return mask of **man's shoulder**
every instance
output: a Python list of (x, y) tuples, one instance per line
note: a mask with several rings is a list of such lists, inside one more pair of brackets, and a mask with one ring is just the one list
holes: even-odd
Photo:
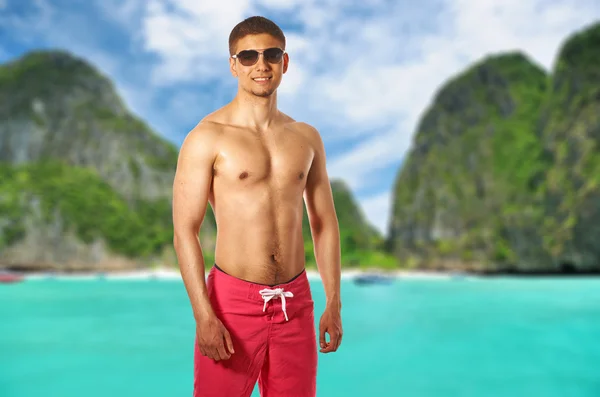
[(310, 124), (306, 122), (300, 121), (294, 121), (292, 124), (294, 129), (308, 140), (313, 148), (320, 151), (323, 146), (323, 140), (321, 135), (317, 128)]
[(219, 110), (209, 114), (204, 117), (198, 121), (196, 125), (188, 132), (188, 137), (195, 139), (205, 140), (217, 138), (218, 136), (222, 134), (226, 126), (222, 119), (223, 119), (221, 114), (222, 110), (220, 108)]
[(194, 146), (207, 143), (214, 140), (218, 134), (217, 133), (217, 129), (208, 122), (204, 121), (200, 121), (187, 133), (184, 139), (183, 144), (185, 146)]
[(315, 127), (308, 123), (303, 121), (297, 121), (290, 118), (288, 125), (291, 128), (303, 134), (307, 135), (308, 138), (313, 139), (320, 139), (320, 133)]
[(197, 154), (211, 152), (215, 150), (218, 140), (222, 133), (223, 126), (216, 122), (206, 118), (205, 118), (197, 122), (197, 123), (185, 136), (181, 147), (182, 151), (190, 152), (192, 154)]

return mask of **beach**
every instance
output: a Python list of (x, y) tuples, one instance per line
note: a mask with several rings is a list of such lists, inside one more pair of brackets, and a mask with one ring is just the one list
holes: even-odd
[[(163, 267), (158, 267), (153, 269), (149, 269), (129, 271), (115, 271), (107, 272), (103, 271), (93, 272), (68, 272), (70, 273), (35, 272), (23, 274), (25, 279), (42, 279), (53, 278), (77, 280), (104, 278), (110, 280), (181, 280), (181, 275), (178, 269)], [(385, 271), (374, 268), (375, 269), (343, 269), (341, 273), (341, 279), (346, 280), (352, 280), (359, 276), (369, 274), (379, 274), (394, 278), (406, 278), (447, 279), (455, 277), (457, 274), (450, 272), (438, 272), (407, 270)], [(308, 280), (320, 281), (321, 277), (319, 273), (316, 269), (306, 269)], [(469, 277), (475, 277), (470, 274)]]

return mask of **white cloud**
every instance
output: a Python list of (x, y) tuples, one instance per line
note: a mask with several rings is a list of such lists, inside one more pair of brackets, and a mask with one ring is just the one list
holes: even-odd
[(231, 29), (239, 22), (250, 9), (250, 0), (233, 0), (213, 2), (199, 2), (195, 0), (152, 0), (147, 3), (143, 20), (143, 32), (146, 50), (154, 53), (160, 57), (161, 61), (153, 76), (153, 83), (159, 85), (168, 85), (176, 82), (197, 81), (201, 79), (205, 81), (228, 73), (227, 63), (228, 55), (228, 39)]
[(288, 33), (286, 36), (286, 51), (290, 57), (290, 61), (288, 69), (277, 93), (286, 96), (291, 96), (300, 89), (306, 78), (306, 63), (301, 56), (310, 49), (308, 40), (300, 35), (293, 33)]
[[(598, 18), (600, 14), (592, 1), (526, 2), (521, 0), (489, 1), (460, 0), (448, 2), (449, 7), (438, 13), (442, 23), (449, 27), (440, 32), (423, 33), (405, 38), (397, 37), (392, 21), (399, 16), (394, 13), (362, 22), (361, 29), (343, 29), (351, 35), (346, 40), (332, 41), (334, 30), (314, 37), (335, 48), (330, 51), (341, 54), (361, 54), (353, 60), (347, 56), (332, 66), (329, 71), (319, 76), (319, 85), (323, 87), (311, 101), (315, 100), (322, 104), (329, 104), (335, 118), (340, 118), (368, 133), (372, 127), (395, 123), (402, 119), (408, 120), (414, 128), (420, 114), (430, 101), (434, 92), (446, 79), (487, 54), (518, 49), (523, 50), (546, 68), (550, 68), (557, 49), (564, 37), (576, 29)], [(397, 43), (406, 40), (411, 50), (404, 51)], [(409, 130), (400, 133), (412, 135), (413, 131)], [(399, 55), (399, 59), (394, 59), (394, 54)]]
[(305, 0), (258, 0), (256, 3), (261, 6), (272, 9), (279, 10), (285, 10), (293, 8), (309, 1)]

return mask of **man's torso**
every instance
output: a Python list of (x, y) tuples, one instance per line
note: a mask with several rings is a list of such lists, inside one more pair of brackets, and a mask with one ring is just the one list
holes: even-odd
[(314, 154), (313, 145), (310, 133), (305, 125), (284, 117), (267, 131), (257, 131), (227, 124), (227, 119), (217, 112), (204, 120), (213, 124), (218, 133), (216, 148), (217, 154), (213, 168), (213, 176), (209, 199), (214, 210), (217, 224), (217, 239), (215, 251), (215, 261), (221, 269), (234, 276), (249, 281), (271, 285), (286, 282), (301, 272), (305, 265), (304, 242), (302, 232), (303, 194)]

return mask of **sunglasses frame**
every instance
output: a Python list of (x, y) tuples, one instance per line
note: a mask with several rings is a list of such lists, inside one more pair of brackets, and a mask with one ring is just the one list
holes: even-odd
[[(264, 59), (264, 52), (275, 49), (282, 51), (281, 60), (277, 62), (273, 62), (267, 61), (268, 63), (273, 64), (278, 64), (282, 62), (283, 58), (286, 53), (287, 52), (278, 47), (272, 47), (266, 49), (262, 51), (260, 51), (252, 49), (242, 50), (238, 52), (238, 53), (231, 56), (231, 58), (241, 61), (239, 62), (244, 66), (251, 66), (255, 65), (258, 61), (261, 55), (262, 55)], [(252, 51), (258, 53), (256, 59), (253, 63), (248, 65), (244, 65), (240, 59), (238, 55), (245, 51)]]

